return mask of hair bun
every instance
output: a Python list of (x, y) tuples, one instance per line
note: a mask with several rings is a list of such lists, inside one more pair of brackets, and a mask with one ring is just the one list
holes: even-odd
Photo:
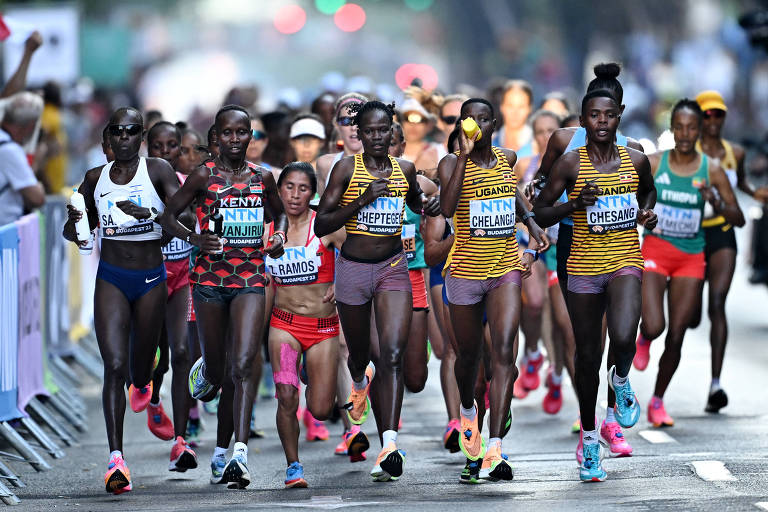
[(595, 65), (593, 69), (595, 76), (599, 79), (616, 79), (619, 75), (621, 70), (621, 66), (617, 63), (612, 62), (610, 63), (602, 63)]

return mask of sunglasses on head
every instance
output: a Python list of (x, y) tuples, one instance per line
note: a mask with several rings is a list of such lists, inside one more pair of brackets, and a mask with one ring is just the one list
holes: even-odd
[(253, 131), (252, 129), (252, 139), (255, 140), (259, 140), (263, 139), (267, 137), (267, 134), (263, 131), (254, 129)]
[(721, 118), (725, 117), (725, 113), (723, 110), (715, 109), (712, 109), (704, 111), (704, 118), (708, 119), (713, 117), (717, 118)]
[(109, 125), (108, 130), (109, 134), (113, 136), (121, 136), (124, 131), (128, 136), (134, 136), (139, 134), (142, 130), (142, 125), (138, 124), (130, 124), (126, 125)]
[(354, 117), (346, 116), (342, 116), (344, 117), (338, 117), (337, 120), (337, 124), (340, 126), (350, 126), (354, 124)]
[(442, 121), (446, 124), (449, 125), (454, 125), (457, 121), (459, 118), (459, 116), (441, 116)]

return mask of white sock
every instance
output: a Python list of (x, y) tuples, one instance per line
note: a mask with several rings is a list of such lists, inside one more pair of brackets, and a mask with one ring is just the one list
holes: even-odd
[(551, 375), (551, 381), (553, 385), (557, 386), (561, 385), (562, 381), (562, 373), (557, 373), (553, 371)]
[(246, 444), (239, 442), (235, 442), (233, 449), (233, 459), (237, 455), (241, 455), (245, 463), (247, 464), (248, 448)]
[(470, 420), (474, 420), (477, 414), (477, 410), (475, 406), (473, 405), (471, 409), (466, 409), (462, 406), (460, 406), (460, 411), (461, 415)]
[(217, 458), (226, 458), (227, 448), (225, 447), (220, 447), (216, 446), (213, 453), (212, 460), (216, 459)]
[(362, 381), (358, 382), (353, 380), (353, 386), (356, 391), (363, 391), (368, 384), (368, 377), (366, 374), (362, 380)]
[(537, 347), (535, 351), (527, 351), (527, 359), (530, 360), (536, 360), (541, 356), (541, 352), (539, 348)]
[(116, 456), (120, 458), (123, 458), (123, 455), (121, 451), (119, 450), (115, 450), (110, 453), (109, 460)]
[(713, 378), (711, 382), (710, 393), (711, 394), (712, 394), (722, 389), (720, 385), (720, 379), (718, 378)]
[(502, 439), (497, 437), (495, 437), (489, 439), (489, 447), (491, 446), (498, 445), (499, 449), (501, 450), (502, 443)]
[(629, 376), (620, 377), (617, 372), (614, 372), (613, 378), (612, 379), (614, 386), (622, 386), (627, 383), (628, 377)]
[(613, 407), (607, 407), (606, 410), (606, 415), (605, 422), (608, 423), (614, 423), (616, 422), (614, 409)]
[(382, 433), (382, 441), (383, 447), (385, 447), (392, 443), (396, 444), (397, 438), (397, 432), (393, 430), (387, 430)]
[(597, 429), (589, 431), (583, 431), (583, 435), (582, 440), (584, 445), (593, 445), (598, 443), (598, 436)]

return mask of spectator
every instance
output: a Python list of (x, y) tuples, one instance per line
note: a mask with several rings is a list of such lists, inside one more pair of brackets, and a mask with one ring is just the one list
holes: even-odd
[(27, 75), (32, 56), (39, 47), (44, 43), (40, 32), (34, 30), (25, 41), (24, 50), (21, 60), (17, 69), (0, 92), (0, 98), (6, 98), (25, 89), (26, 85)]
[(31, 92), (21, 92), (11, 97), (5, 109), (3, 120), (0, 124), (0, 226), (15, 221), (23, 215), (25, 211), (42, 206), (45, 201), (45, 190), (30, 166), (22, 145), (26, 143), (32, 136), (43, 109), (43, 101), (41, 97)]

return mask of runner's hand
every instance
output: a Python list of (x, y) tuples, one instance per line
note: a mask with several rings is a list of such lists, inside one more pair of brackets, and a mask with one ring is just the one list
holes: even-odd
[(532, 266), (534, 259), (532, 253), (523, 253), (521, 258), (522, 264), (524, 268), (521, 272), (522, 278), (526, 279), (531, 276), (532, 272)]
[(281, 236), (275, 234), (269, 238), (268, 245), (264, 248), (264, 252), (268, 254), (271, 258), (277, 258), (281, 257), (284, 253), (283, 240)]
[(716, 199), (716, 196), (711, 186), (706, 185), (702, 185), (697, 187), (703, 200), (712, 204), (713, 204)]
[(529, 237), (537, 242), (537, 246), (533, 249), (540, 253), (546, 251), (550, 246), (550, 242), (544, 230), (533, 221), (529, 224), (525, 226), (528, 228)]
[(139, 206), (135, 203), (129, 200), (125, 200), (116, 202), (116, 206), (125, 213), (133, 217), (138, 220), (147, 219), (149, 218), (151, 213), (149, 209)]
[(524, 196), (529, 202), (533, 202), (536, 196), (536, 186), (541, 182), (541, 178), (535, 178), (525, 186), (524, 191)]
[(365, 205), (372, 203), (379, 197), (386, 196), (390, 196), (390, 192), (388, 188), (389, 180), (385, 178), (378, 178), (370, 183), (366, 189), (360, 197), (360, 201)]
[(657, 216), (652, 209), (639, 209), (637, 217), (637, 223), (643, 226), (649, 230), (653, 230), (656, 226), (657, 222)]
[(322, 299), (323, 304), (324, 303), (329, 303), (329, 302), (334, 304), (336, 303), (335, 296), (335, 287), (333, 283), (331, 283), (324, 295)]
[(600, 190), (598, 186), (593, 182), (591, 181), (586, 183), (575, 200), (575, 205), (576, 209), (583, 209), (596, 203)]
[(421, 201), (422, 201), (423, 213), (428, 216), (435, 217), (441, 214), (439, 196), (427, 197), (422, 192)]
[(210, 232), (205, 232), (200, 234), (194, 233), (190, 235), (190, 243), (200, 248), (203, 253), (213, 254), (214, 253), (219, 253), (223, 251), (223, 243), (219, 237)]
[[(474, 147), (475, 140), (470, 139), (465, 133), (463, 129), (462, 130), (461, 125), (459, 122), (459, 140), (460, 156), (468, 157)], [(477, 132), (480, 134), (480, 131)]]
[[(83, 213), (70, 204), (67, 204), (68, 222), (71, 222), (74, 226), (82, 217)], [(81, 247), (85, 247), (88, 243), (88, 241), (84, 241), (76, 240), (75, 243)]]

